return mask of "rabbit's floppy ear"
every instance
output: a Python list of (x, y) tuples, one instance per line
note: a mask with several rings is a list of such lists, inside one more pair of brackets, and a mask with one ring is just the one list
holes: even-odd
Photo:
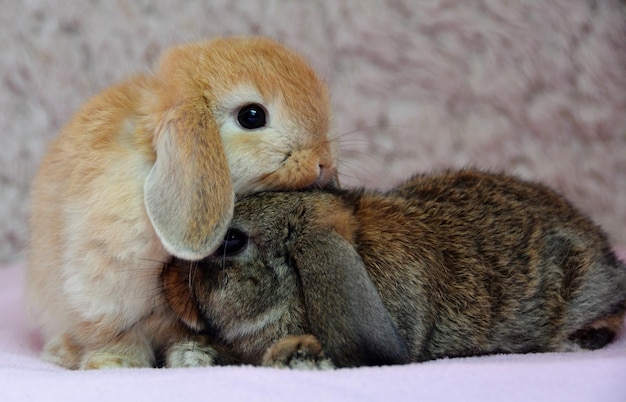
[(292, 256), (297, 268), (302, 285), (307, 313), (312, 334), (316, 336), (326, 352), (337, 366), (348, 366), (402, 364), (409, 361), (407, 348), (369, 275), (360, 257), (350, 243), (334, 231), (328, 229), (311, 236), (303, 236), (294, 246)]
[(144, 183), (144, 200), (148, 215), (157, 234), (166, 250), (177, 257), (189, 260), (196, 260), (206, 257), (220, 244), (233, 214), (234, 200), (234, 193), (227, 161), (218, 127), (208, 108), (200, 103), (187, 102), (172, 108), (166, 112), (159, 125), (155, 138), (156, 160)]

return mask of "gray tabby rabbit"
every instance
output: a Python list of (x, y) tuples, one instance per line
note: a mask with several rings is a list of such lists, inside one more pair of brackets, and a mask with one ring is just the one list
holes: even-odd
[(172, 261), (162, 273), (164, 288), (174, 312), (199, 336), (192, 342), (181, 342), (165, 353), (168, 366), (243, 364), (296, 367), (343, 367), (418, 362), (436, 358), (490, 354), (565, 351), (600, 348), (610, 342), (621, 328), (626, 305), (626, 266), (615, 257), (602, 230), (551, 189), (504, 175), (465, 170), (416, 176), (387, 193), (359, 190), (345, 190), (260, 193), (238, 201), (230, 230), (217, 252), (200, 262)]

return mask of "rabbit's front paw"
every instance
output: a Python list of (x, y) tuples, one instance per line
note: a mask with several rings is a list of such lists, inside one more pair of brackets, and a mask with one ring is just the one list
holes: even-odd
[(332, 369), (335, 367), (331, 360), (325, 356), (321, 345), (317, 339), (311, 335), (300, 335), (298, 336), (292, 336), (281, 339), (274, 343), (266, 352), (263, 359), (263, 365), (266, 366), (280, 368), (305, 369), (316, 369), (323, 370)]
[(150, 360), (140, 359), (136, 356), (132, 356), (108, 351), (97, 351), (87, 355), (79, 367), (85, 370), (127, 368), (136, 368), (153, 366)]
[(209, 343), (195, 339), (191, 340), (186, 340), (172, 345), (167, 352), (166, 357), (166, 367), (199, 367), (221, 365), (230, 363), (221, 352)]

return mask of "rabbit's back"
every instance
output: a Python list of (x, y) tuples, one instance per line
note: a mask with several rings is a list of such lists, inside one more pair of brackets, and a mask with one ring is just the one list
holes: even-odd
[[(623, 313), (626, 296), (626, 269), (611, 252), (606, 238), (599, 228), (556, 193), (541, 185), (521, 181), (509, 176), (470, 171), (461, 171), (415, 177), (384, 195), (371, 194), (358, 197), (356, 211), (360, 225), (355, 241), (361, 255), (388, 308), (410, 346), (412, 358), (422, 360), (439, 357), (504, 352), (554, 351), (571, 347), (570, 337), (579, 336), (583, 328), (600, 319)], [(602, 347), (603, 339), (586, 347)]]

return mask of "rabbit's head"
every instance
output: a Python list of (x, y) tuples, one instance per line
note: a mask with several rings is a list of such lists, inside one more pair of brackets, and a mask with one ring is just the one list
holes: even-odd
[(163, 56), (157, 75), (157, 89), (146, 94), (146, 124), (155, 134), (152, 138), (156, 159), (144, 184), (146, 208), (157, 234), (168, 251), (179, 257), (192, 260), (204, 257), (218, 245), (230, 220), (235, 197), (265, 190), (298, 189), (308, 187), (324, 187), (334, 184), (336, 176), (336, 145), (329, 137), (329, 101), (326, 87), (302, 57), (269, 39), (253, 38), (226, 38), (174, 47)]
[[(263, 193), (244, 198), (237, 203), (233, 221), (222, 244), (215, 253), (201, 261), (194, 263), (176, 260), (164, 270), (163, 277), (167, 296), (176, 313), (193, 329), (212, 330), (220, 339), (230, 344), (245, 343), (248, 337), (265, 338), (264, 346), (289, 334), (311, 333), (319, 339), (325, 351), (338, 366), (399, 363), (407, 361), (407, 349), (352, 243), (352, 234), (356, 225), (349, 202), (330, 193), (310, 191)], [(263, 350), (248, 350), (250, 354), (258, 356)]]

